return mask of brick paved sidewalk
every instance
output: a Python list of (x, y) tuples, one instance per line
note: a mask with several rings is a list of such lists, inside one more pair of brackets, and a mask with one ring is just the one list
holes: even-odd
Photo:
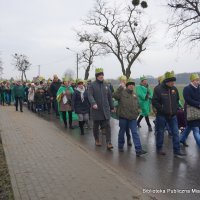
[(24, 113), (16, 112), (13, 107), (0, 107), (0, 128), (2, 131), (2, 138), (8, 165), (15, 197), (16, 200), (25, 200), (29, 199), (34, 200), (38, 199), (67, 200), (104, 200), (149, 199), (149, 197), (143, 195), (140, 190), (139, 190), (132, 185), (124, 178), (110, 168), (102, 164), (98, 159), (90, 156), (88, 152), (84, 151), (84, 147), (78, 146), (61, 130), (56, 127), (53, 123), (44, 120), (31, 112), (25, 111)]

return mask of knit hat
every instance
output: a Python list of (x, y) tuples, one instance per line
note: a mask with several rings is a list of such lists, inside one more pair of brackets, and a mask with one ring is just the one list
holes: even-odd
[(130, 78), (127, 80), (126, 87), (130, 85), (135, 85), (135, 83), (133, 79), (131, 78)]
[(96, 68), (95, 71), (95, 75), (96, 77), (100, 75), (104, 75), (103, 68)]
[(198, 79), (199, 81), (200, 78), (198, 74), (197, 73), (193, 73), (192, 75), (191, 73), (190, 80), (191, 82)]
[(141, 82), (148, 79), (143, 75), (141, 78), (140, 76), (140, 80)]
[(122, 81), (127, 81), (127, 77), (123, 75), (119, 77), (119, 80)]
[(175, 76), (174, 71), (170, 71), (172, 72), (166, 72), (164, 76), (164, 80), (166, 83), (169, 82), (176, 81), (176, 77)]

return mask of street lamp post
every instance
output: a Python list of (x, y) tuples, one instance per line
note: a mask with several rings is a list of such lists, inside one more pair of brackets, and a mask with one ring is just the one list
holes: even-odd
[(77, 73), (76, 71), (77, 77), (78, 80), (78, 66), (79, 68), (78, 61), (79, 57), (78, 53), (68, 47), (66, 47), (66, 49), (75, 53), (76, 53), (76, 69)]

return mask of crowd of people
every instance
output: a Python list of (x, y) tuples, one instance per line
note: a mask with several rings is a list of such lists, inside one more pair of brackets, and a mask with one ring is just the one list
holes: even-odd
[(120, 152), (124, 152), (125, 136), (125, 132), (127, 139), (127, 145), (132, 146), (131, 137), (135, 147), (136, 156), (140, 156), (148, 152), (143, 149), (138, 131), (141, 126), (141, 121), (144, 117), (150, 133), (153, 131), (152, 124), (149, 118), (153, 110), (155, 117), (155, 130), (156, 150), (159, 155), (166, 155), (163, 147), (164, 139), (164, 133), (167, 129), (172, 138), (173, 148), (173, 152), (175, 156), (185, 156), (186, 154), (181, 150), (180, 145), (188, 148), (187, 140), (189, 133), (192, 131), (198, 147), (200, 148), (200, 80), (199, 75), (195, 73), (190, 76), (189, 84), (183, 89), (183, 96), (185, 101), (184, 106), (180, 103), (179, 92), (175, 85), (176, 79), (174, 72), (167, 72), (162, 76), (158, 78), (158, 85), (153, 89), (148, 85), (148, 80), (144, 75), (140, 79), (140, 84), (136, 86), (133, 79), (128, 79), (124, 76), (119, 77), (119, 87), (114, 90), (112, 85), (104, 80), (104, 73), (102, 68), (96, 68), (95, 73), (96, 80), (92, 81), (86, 81), (79, 79), (75, 81), (65, 77), (61, 81), (56, 74), (53, 76), (53, 80), (49, 79), (46, 81), (39, 77), (34, 81), (26, 83), (19, 81), (13, 82), (5, 81), (0, 83), (0, 103), (3, 107), (5, 104), (10, 105), (13, 101), (17, 112), (19, 107), (21, 112), (23, 112), (23, 103), (26, 102), (29, 110), (33, 112), (39, 113), (47, 112), (48, 114), (55, 113), (61, 120), (66, 128), (74, 129), (73, 120), (78, 120), (81, 135), (85, 134), (84, 128), (86, 124), (90, 125), (89, 121), (93, 120), (93, 133), (96, 146), (102, 146), (101, 140), (99, 139), (100, 131), (104, 133), (106, 137), (106, 146), (108, 150), (112, 150), (110, 118), (115, 116), (119, 121), (118, 148)]

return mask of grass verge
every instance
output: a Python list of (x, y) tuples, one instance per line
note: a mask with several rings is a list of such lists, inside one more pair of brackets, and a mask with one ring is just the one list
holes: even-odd
[(6, 161), (5, 154), (3, 148), (1, 136), (1, 132), (0, 134), (0, 200), (14, 200), (13, 190), (12, 189), (10, 177), (7, 164)]

